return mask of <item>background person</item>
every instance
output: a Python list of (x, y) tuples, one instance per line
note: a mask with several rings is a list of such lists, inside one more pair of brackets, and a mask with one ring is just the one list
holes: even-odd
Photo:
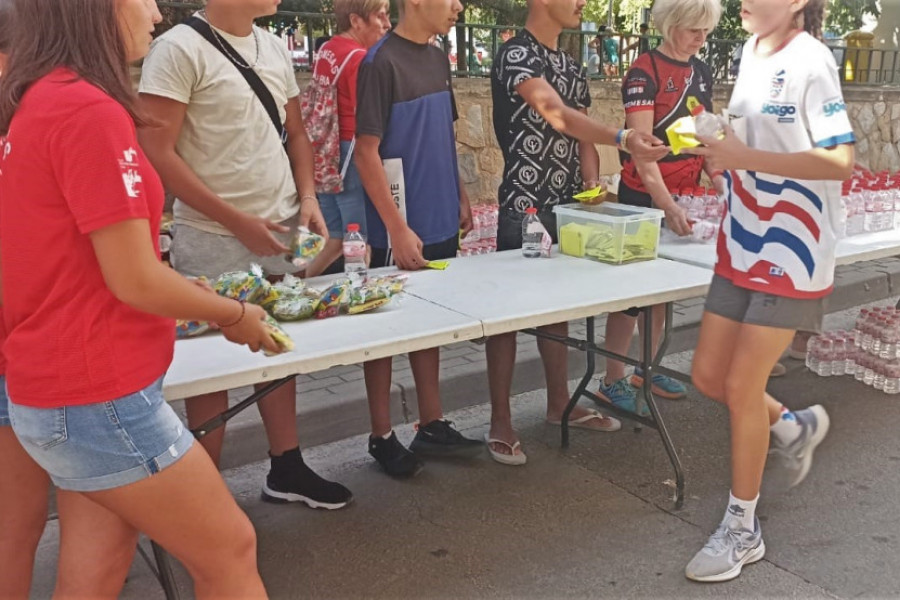
[[(171, 193), (175, 194), (174, 216), (176, 225), (171, 254), (173, 267), (184, 276), (216, 278), (223, 273), (248, 270), (251, 264), (259, 264), (267, 275), (278, 277), (297, 270), (286, 258), (291, 230), (301, 224), (327, 236), (327, 232), (314, 190), (312, 147), (302, 120), (299, 93), (288, 50), (278, 37), (254, 25), (254, 18), (274, 14), (278, 4), (269, 0), (207, 0), (205, 10), (194, 15), (208, 23), (217, 42), (215, 46), (186, 24), (177, 25), (155, 40), (143, 64), (140, 86), (141, 102), (154, 126), (140, 129), (141, 143)], [(270, 393), (257, 403), (269, 444), (270, 470), (262, 487), (262, 498), (275, 502), (301, 502), (315, 508), (338, 509), (352, 502), (352, 493), (343, 485), (323, 479), (305, 463), (300, 449), (296, 421), (296, 384), (295, 380)], [(195, 428), (228, 408), (228, 392), (217, 392), (185, 400), (189, 427)], [(288, 139), (285, 146), (262, 103), (239, 70), (253, 68), (273, 98)], [(200, 440), (215, 463), (219, 465), (226, 427), (220, 427)], [(220, 51), (225, 41), (238, 53), (233, 62)]]
[(337, 110), (339, 117), (340, 139), (340, 167), (346, 167), (342, 193), (336, 194), (319, 194), (319, 202), (330, 236), (323, 250), (306, 269), (306, 277), (314, 277), (324, 272), (342, 255), (343, 238), (349, 224), (354, 223), (359, 224), (362, 235), (367, 235), (365, 207), (365, 195), (358, 171), (352, 158), (352, 148), (356, 132), (357, 78), (359, 67), (368, 50), (391, 29), (388, 0), (336, 0), (334, 4), (338, 33), (319, 50), (313, 76), (325, 80), (331, 85), (334, 77), (342, 65), (346, 63), (337, 82)]
[[(720, 0), (656, 0), (652, 10), (653, 17), (664, 37), (661, 46), (638, 57), (624, 77), (622, 95), (626, 118), (626, 127), (663, 138), (667, 127), (680, 118), (690, 116), (692, 103), (697, 102), (712, 113), (713, 78), (709, 67), (696, 57), (708, 34), (718, 23), (722, 10)], [(681, 237), (692, 232), (684, 210), (674, 202), (672, 191), (697, 186), (704, 168), (704, 158), (688, 154), (668, 155), (658, 162), (638, 159), (625, 152), (621, 155), (623, 165), (618, 195), (622, 204), (665, 210), (666, 226)], [(633, 412), (636, 408), (636, 391), (644, 382), (639, 368), (629, 382), (626, 378), (624, 363), (608, 358), (606, 373), (599, 386), (599, 396), (619, 407)], [(627, 354), (633, 336), (638, 309), (610, 314), (607, 318), (605, 348), (622, 355)], [(657, 372), (652, 379), (652, 391), (657, 396), (669, 399), (679, 399), (687, 396), (684, 384)], [(665, 319), (665, 304), (653, 307), (653, 333), (643, 331), (643, 321), (639, 322), (642, 335), (651, 334), (654, 353), (658, 347)], [(705, 168), (720, 192), (724, 190), (724, 180), (721, 174)], [(649, 409), (642, 404), (640, 414), (649, 415)]]

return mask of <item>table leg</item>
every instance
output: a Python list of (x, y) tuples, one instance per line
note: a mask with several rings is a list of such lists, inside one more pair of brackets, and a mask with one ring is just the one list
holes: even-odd
[[(676, 450), (663, 420), (658, 410), (652, 391), (652, 378), (662, 357), (661, 352), (654, 356), (652, 346), (652, 327), (653, 321), (652, 310), (643, 310), (644, 328), (643, 350), (641, 359), (643, 374), (643, 381), (642, 392), (639, 397), (647, 404), (671, 463), (675, 471), (676, 483), (676, 488), (674, 496), (675, 508), (682, 508), (684, 496), (684, 479), (683, 470)], [(667, 307), (667, 317), (671, 306), (671, 302)]]
[[(586, 363), (586, 371), (570, 400), (562, 416), (561, 427), (561, 432), (562, 438), (561, 443), (563, 448), (569, 447), (569, 419), (571, 414), (582, 395), (586, 395), (588, 385), (592, 379), (595, 372), (595, 354), (588, 349), (585, 353)], [(595, 322), (593, 316), (586, 319), (587, 341), (590, 344), (594, 344), (595, 336)]]

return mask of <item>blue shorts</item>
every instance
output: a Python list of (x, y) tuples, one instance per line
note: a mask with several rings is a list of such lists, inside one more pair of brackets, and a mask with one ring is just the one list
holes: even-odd
[(175, 463), (191, 448), (194, 439), (162, 395), (162, 376), (157, 381), (141, 391), (111, 401), (85, 405), (45, 409), (9, 404), (12, 426), (21, 444), (28, 453), (50, 476), (55, 485), (62, 489), (80, 492), (89, 492), (122, 487), (149, 477)]
[[(351, 156), (344, 180), (344, 188), (340, 194), (319, 194), (318, 198), (320, 207), (328, 229), (330, 239), (342, 240), (348, 225), (352, 223), (359, 224), (360, 232), (366, 235), (366, 213), (364, 189), (354, 162)], [(341, 166), (343, 166), (350, 148), (350, 142), (341, 141), (340, 145), (341, 149)]]
[(9, 413), (9, 405), (7, 393), (6, 391), (5, 376), (0, 375), (0, 427), (6, 426), (10, 426)]

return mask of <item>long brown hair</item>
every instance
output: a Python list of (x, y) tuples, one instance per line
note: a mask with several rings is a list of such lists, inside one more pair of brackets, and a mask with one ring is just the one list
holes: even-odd
[(3, 74), (3, 84), (0, 88), (0, 133), (5, 134), (24, 94), (30, 85), (58, 67), (68, 68), (80, 78), (100, 88), (128, 111), (138, 124), (144, 123), (137, 110), (137, 99), (129, 77), (125, 43), (119, 30), (116, 12), (115, 0), (10, 0), (13, 6), (15, 25), (11, 41), (12, 51)]
[(826, 15), (826, 0), (808, 0), (808, 1), (802, 12), (802, 21), (804, 30), (815, 38), (821, 41), (823, 38), (824, 23)]

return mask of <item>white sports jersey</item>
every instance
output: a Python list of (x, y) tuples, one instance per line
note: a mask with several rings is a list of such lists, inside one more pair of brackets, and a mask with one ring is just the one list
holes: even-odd
[[(835, 234), (840, 215), (841, 182), (796, 180), (757, 172), (736, 171), (725, 174), (728, 185), (728, 207), (719, 236), (716, 272), (741, 287), (786, 297), (813, 298), (827, 295), (833, 287)], [(799, 33), (784, 47), (768, 57), (756, 56), (757, 36), (745, 43), (738, 77), (729, 106), (730, 116), (746, 118), (747, 143), (751, 148), (780, 153), (792, 153), (856, 142), (842, 95), (836, 63), (830, 50), (807, 33)]]

